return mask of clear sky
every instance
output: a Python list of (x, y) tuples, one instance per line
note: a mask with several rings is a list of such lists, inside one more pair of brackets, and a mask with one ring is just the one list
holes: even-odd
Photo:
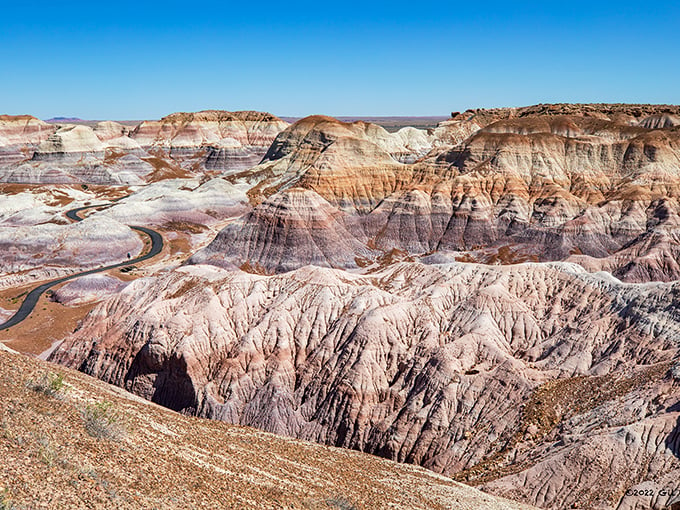
[(334, 115), (442, 115), (472, 107), (517, 106), (546, 102), (625, 102), (680, 103), (680, 3), (661, 1), (636, 2), (584, 1), (497, 2), (383, 1), (241, 1), (89, 2), (49, 1), (18, 2), (5, 0), (0, 15), (0, 113), (29, 113), (39, 117), (74, 116), (90, 119), (154, 119), (175, 111), (256, 109), (290, 117), (319, 113)]

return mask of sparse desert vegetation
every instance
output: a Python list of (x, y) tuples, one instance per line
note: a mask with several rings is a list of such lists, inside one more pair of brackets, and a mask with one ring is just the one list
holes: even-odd
[(34, 379), (29, 380), (27, 383), (27, 387), (35, 391), (50, 397), (57, 397), (65, 389), (65, 385), (63, 376), (61, 373), (47, 372), (43, 372)]
[(83, 410), (82, 414), (86, 431), (94, 438), (113, 440), (115, 441), (123, 439), (127, 433), (126, 427), (121, 422), (121, 418), (119, 414), (115, 409), (113, 404), (109, 400), (87, 404)]

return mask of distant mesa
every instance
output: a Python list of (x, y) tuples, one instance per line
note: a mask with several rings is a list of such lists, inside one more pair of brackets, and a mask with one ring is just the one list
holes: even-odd
[(161, 122), (169, 123), (196, 122), (231, 122), (235, 121), (268, 122), (281, 121), (281, 119), (267, 112), (262, 112), (249, 110), (245, 111), (204, 110), (196, 112), (176, 112), (168, 115), (162, 118)]
[[(334, 119), (346, 123), (352, 123), (358, 121), (377, 125), (382, 127), (389, 132), (395, 132), (404, 127), (408, 126), (423, 129), (435, 128), (440, 122), (449, 119), (445, 116), (339, 116)], [(294, 123), (305, 117), (281, 117), (285, 122)]]
[(240, 171), (258, 164), (277, 135), (290, 125), (267, 112), (207, 110), (193, 113), (180, 112), (171, 114), (158, 121), (110, 121), (87, 120), (71, 116), (58, 116), (45, 121), (26, 115), (17, 116), (0, 115), (0, 182), (25, 183), (56, 183), (119, 184), (138, 185), (170, 178), (186, 178), (209, 173)]
[(45, 122), (52, 123), (68, 123), (81, 122), (85, 122), (85, 120), (77, 117), (65, 117), (57, 116), (59, 117), (55, 117), (45, 120)]

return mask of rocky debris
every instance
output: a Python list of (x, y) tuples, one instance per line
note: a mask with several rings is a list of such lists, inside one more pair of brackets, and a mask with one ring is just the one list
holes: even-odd
[(473, 120), (483, 126), (502, 119), (528, 117), (573, 115), (597, 118), (607, 120), (627, 122), (635, 124), (650, 116), (661, 115), (680, 115), (680, 105), (625, 104), (610, 104), (604, 103), (596, 104), (561, 104), (541, 104), (517, 108), (469, 109), (462, 113), (452, 113), (452, 118), (456, 120)]
[[(52, 355), (52, 360), (81, 370), (172, 409), (413, 463), (519, 500), (549, 508), (632, 507), (644, 500), (624, 497), (626, 490), (646, 481), (678, 489), (680, 466), (675, 438), (679, 416), (680, 383), (671, 376), (671, 364), (679, 356), (678, 284), (625, 284), (605, 273), (589, 274), (578, 265), (565, 263), (488, 266), (472, 264), (426, 265), (404, 262), (364, 276), (311, 266), (276, 276), (263, 276), (199, 265), (180, 268), (166, 275), (132, 282), (120, 294), (98, 306)], [(655, 505), (669, 500), (656, 497)]]
[[(14, 507), (85, 508), (91, 509), (186, 508), (206, 509), (223, 508), (348, 508), (379, 509), (388, 508), (486, 510), (528, 510), (532, 507), (494, 496), (418, 467), (395, 463), (372, 456), (281, 437), (247, 428), (179, 415), (79, 373), (12, 352), (0, 343), (0, 450), (3, 460), (0, 464), (0, 482), (3, 504)], [(117, 441), (94, 437), (86, 432), (88, 409), (104, 414), (106, 427), (116, 427), (124, 432)], [(61, 381), (46, 388), (41, 381)]]

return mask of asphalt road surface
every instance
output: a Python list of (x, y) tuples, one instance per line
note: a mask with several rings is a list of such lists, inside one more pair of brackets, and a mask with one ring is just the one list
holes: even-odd
[[(131, 226), (129, 227), (148, 236), (151, 240), (151, 248), (145, 255), (116, 264), (93, 269), (77, 273), (44, 283), (32, 289), (28, 294), (15, 314), (8, 320), (0, 325), (0, 330), (4, 330), (18, 324), (24, 320), (30, 315), (42, 294), (52, 287), (64, 282), (83, 276), (97, 273), (117, 268), (132, 265), (147, 260), (155, 256), (161, 252), (163, 247), (163, 238), (159, 233), (149, 228), (138, 226)], [(89, 206), (73, 209), (66, 212), (66, 216), (70, 219), (77, 222), (83, 220), (78, 216), (78, 212), (89, 209), (100, 207), (103, 205)]]

